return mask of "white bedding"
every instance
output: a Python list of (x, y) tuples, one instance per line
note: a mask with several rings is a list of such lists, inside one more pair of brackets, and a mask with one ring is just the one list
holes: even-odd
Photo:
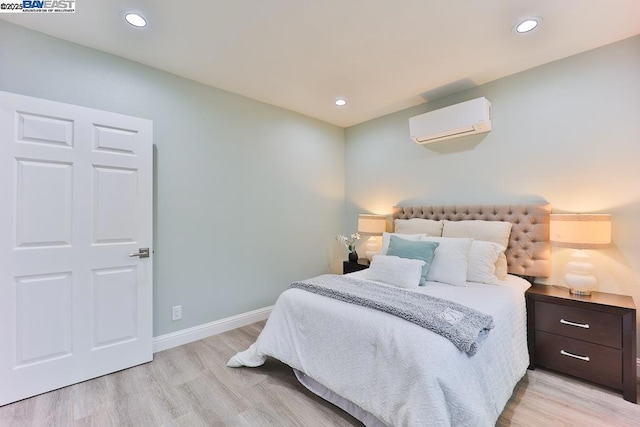
[[(351, 413), (367, 425), (410, 426), (493, 426), (529, 363), (526, 336), (526, 316), (524, 292), (530, 285), (521, 278), (509, 276), (500, 286), (472, 283), (462, 287), (430, 282), (414, 291), (458, 302), (493, 316), (495, 325), (476, 355), (471, 357), (460, 351), (447, 339), (395, 316), (297, 289), (289, 289), (281, 294), (260, 336), (248, 350), (239, 353), (230, 359), (229, 366), (260, 366), (269, 355), (296, 369), (300, 381), (313, 391)], [(350, 275), (366, 280), (367, 269)]]

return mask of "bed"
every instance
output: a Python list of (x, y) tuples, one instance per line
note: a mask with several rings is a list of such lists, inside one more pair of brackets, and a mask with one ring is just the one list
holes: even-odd
[[(500, 415), (518, 382), (525, 374), (529, 363), (526, 334), (526, 312), (524, 294), (532, 278), (548, 276), (550, 268), (549, 227), (550, 205), (529, 205), (410, 207), (394, 208), (394, 226), (403, 234), (386, 233), (382, 251), (391, 253), (400, 236), (407, 245), (407, 233), (422, 241), (438, 242), (429, 272), (434, 271), (435, 276), (427, 275), (425, 285), (401, 291), (424, 295), (459, 304), (491, 317), (492, 324), (473, 355), (461, 350), (449, 339), (392, 314), (338, 300), (297, 288), (289, 288), (281, 294), (264, 328), (255, 343), (229, 360), (229, 367), (258, 367), (270, 356), (292, 367), (299, 381), (314, 393), (341, 408), (369, 426), (493, 426)], [(459, 282), (460, 270), (464, 269), (464, 279), (471, 276), (471, 251), (466, 249), (467, 265), (459, 266), (444, 256), (452, 244), (485, 244), (493, 239), (502, 240), (504, 251), (484, 263), (493, 263), (497, 280)], [(346, 275), (340, 280), (396, 288), (378, 280), (373, 263), (371, 268)], [(496, 237), (489, 229), (502, 229), (501, 236)], [(491, 242), (494, 247), (501, 247), (497, 242)], [(379, 260), (395, 258), (388, 255)]]

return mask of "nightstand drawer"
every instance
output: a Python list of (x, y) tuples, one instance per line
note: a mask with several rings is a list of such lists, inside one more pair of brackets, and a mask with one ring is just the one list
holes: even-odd
[(608, 347), (593, 344), (540, 331), (535, 332), (535, 351), (537, 365), (572, 375), (614, 388), (622, 388), (622, 351)]
[(590, 310), (542, 302), (536, 302), (535, 307), (535, 329), (577, 339), (620, 349), (622, 348), (622, 317), (617, 315)]

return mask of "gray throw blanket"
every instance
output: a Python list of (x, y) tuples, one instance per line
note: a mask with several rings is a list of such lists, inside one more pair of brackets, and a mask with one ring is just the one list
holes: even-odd
[(300, 289), (346, 302), (374, 309), (388, 313), (409, 321), (434, 332), (448, 339), (457, 347), (471, 356), (477, 352), (486, 335), (494, 326), (492, 317), (473, 309), (451, 301), (394, 287), (386, 286), (338, 275), (325, 274), (300, 282), (294, 282), (288, 287)]

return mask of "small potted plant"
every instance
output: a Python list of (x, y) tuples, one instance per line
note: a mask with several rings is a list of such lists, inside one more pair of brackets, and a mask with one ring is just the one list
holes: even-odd
[(355, 248), (355, 241), (360, 239), (359, 233), (354, 233), (349, 236), (345, 236), (341, 235), (336, 236), (336, 240), (343, 244), (347, 248), (349, 252), (348, 257), (349, 262), (357, 262), (358, 258), (358, 255)]

